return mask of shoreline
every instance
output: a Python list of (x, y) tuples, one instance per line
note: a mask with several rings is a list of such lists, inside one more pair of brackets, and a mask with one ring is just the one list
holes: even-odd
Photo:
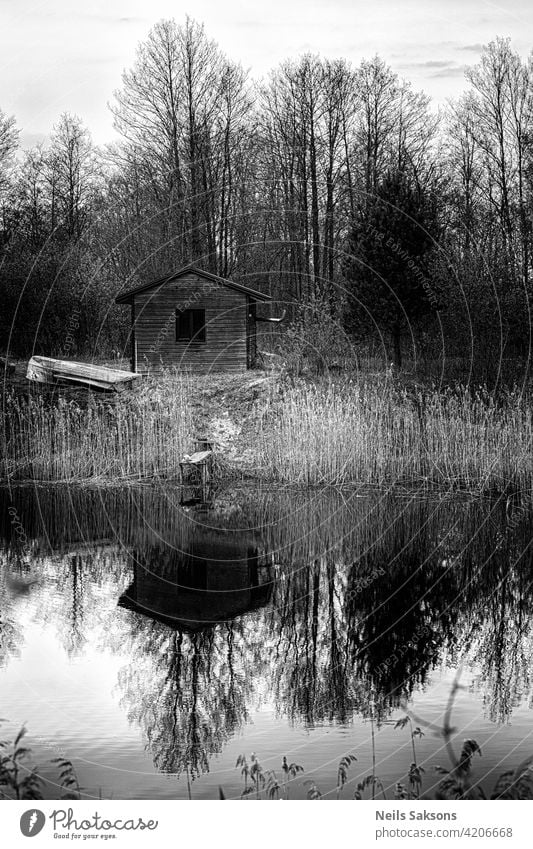
[(213, 443), (213, 485), (226, 485), (239, 481), (253, 486), (351, 489), (359, 487), (449, 489), (479, 494), (531, 491), (533, 487), (533, 403), (530, 396), (512, 389), (498, 399), (484, 389), (408, 387), (387, 372), (376, 377), (351, 373), (332, 379), (297, 378), (278, 372), (247, 372), (235, 375), (213, 375), (197, 378), (170, 372), (148, 378), (137, 388), (111, 397), (54, 388), (54, 393), (6, 391), (3, 397), (3, 430), (0, 434), (5, 456), (0, 482), (3, 487), (20, 484), (98, 486), (181, 485), (180, 462), (193, 452), (194, 442), (201, 437)]

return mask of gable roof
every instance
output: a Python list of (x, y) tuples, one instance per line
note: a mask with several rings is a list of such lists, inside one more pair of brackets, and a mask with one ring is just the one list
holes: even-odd
[(247, 592), (239, 591), (232, 592), (222, 591), (211, 592), (203, 590), (196, 591), (187, 589), (185, 594), (168, 598), (166, 610), (157, 610), (149, 598), (143, 601), (137, 599), (135, 582), (119, 597), (118, 606), (143, 615), (171, 628), (192, 633), (211, 628), (222, 622), (227, 622), (265, 606), (269, 601), (272, 591), (272, 584), (268, 583), (253, 587)]
[(132, 289), (115, 298), (115, 303), (122, 304), (132, 303), (135, 296), (148, 291), (161, 285), (184, 276), (186, 274), (193, 273), (210, 281), (225, 286), (262, 301), (272, 301), (271, 296), (262, 293), (238, 283), (220, 277), (197, 267), (191, 264), (175, 272), (158, 279), (150, 283)]

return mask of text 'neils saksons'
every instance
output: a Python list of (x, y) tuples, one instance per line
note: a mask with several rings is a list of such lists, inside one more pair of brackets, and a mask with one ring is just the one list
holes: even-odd
[(410, 810), (408, 812), (396, 809), (397, 810), (376, 810), (376, 820), (392, 820), (396, 821), (409, 819), (410, 820), (447, 820), (455, 821), (458, 815), (454, 812), (439, 812), (423, 810), (422, 811)]

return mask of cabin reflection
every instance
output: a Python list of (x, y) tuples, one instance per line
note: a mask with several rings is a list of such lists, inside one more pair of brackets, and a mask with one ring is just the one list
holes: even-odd
[(223, 530), (211, 530), (195, 537), (184, 552), (167, 547), (152, 548), (134, 556), (134, 580), (118, 601), (119, 606), (134, 611), (179, 631), (197, 633), (218, 623), (229, 621), (266, 605), (271, 598), (273, 582), (273, 566), (267, 555), (259, 549), (255, 541), (247, 537), (242, 538)]

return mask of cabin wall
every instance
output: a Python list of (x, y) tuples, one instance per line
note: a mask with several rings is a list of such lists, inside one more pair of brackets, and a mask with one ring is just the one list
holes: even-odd
[(256, 307), (257, 305), (255, 299), (248, 297), (247, 300), (247, 359), (248, 367), (252, 367), (255, 365), (257, 357), (256, 314)]
[[(205, 373), (211, 371), (236, 372), (245, 370), (247, 366), (247, 295), (191, 273), (135, 296), (135, 328), (134, 332), (137, 371), (144, 372), (171, 365), (193, 373)], [(175, 309), (196, 309), (206, 310), (206, 343), (176, 341)]]

